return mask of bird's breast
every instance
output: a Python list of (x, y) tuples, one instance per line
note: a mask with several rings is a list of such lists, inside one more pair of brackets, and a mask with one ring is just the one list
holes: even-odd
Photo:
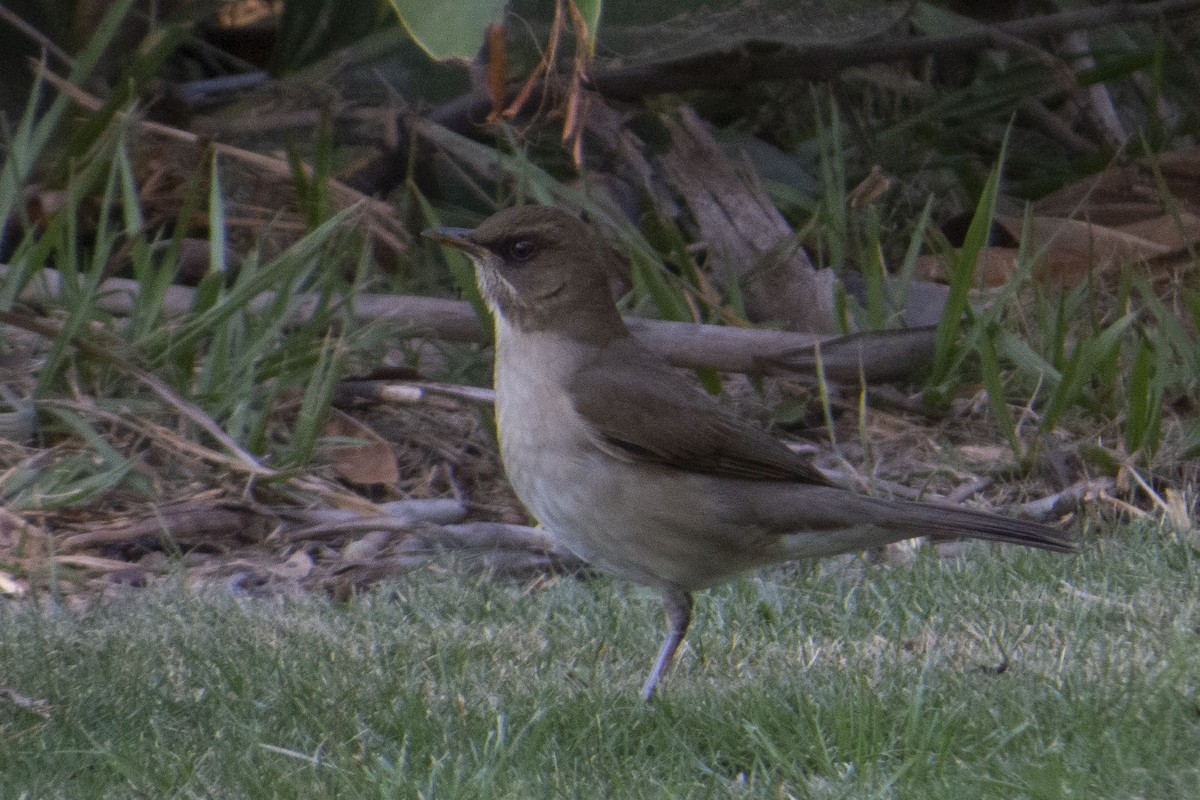
[(519, 498), (556, 539), (583, 558), (596, 561), (596, 550), (587, 543), (587, 532), (596, 529), (604, 503), (603, 470), (605, 465), (589, 437), (589, 424), (576, 410), (567, 388), (572, 374), (586, 356), (577, 344), (544, 334), (517, 333), (498, 329), (495, 379), (497, 427), (502, 457), (510, 482)]
[(590, 449), (587, 423), (575, 409), (567, 388), (572, 375), (586, 355), (577, 344), (548, 334), (515, 332), (501, 328), (498, 323), (497, 352), (495, 371), (496, 415), (502, 457), (517, 494), (538, 515), (544, 477), (551, 480), (563, 470), (575, 471)]
[(690, 588), (706, 585), (740, 568), (764, 562), (768, 545), (735, 519), (737, 513), (721, 481), (708, 476), (630, 460), (617, 460), (596, 446), (591, 424), (578, 413), (568, 390), (572, 374), (588, 359), (588, 353), (574, 342), (557, 340), (540, 333), (506, 337), (501, 329), (498, 336), (495, 382), (498, 432), (506, 471), (517, 495), (556, 540), (582, 558), (619, 575), (652, 586), (674, 585)]

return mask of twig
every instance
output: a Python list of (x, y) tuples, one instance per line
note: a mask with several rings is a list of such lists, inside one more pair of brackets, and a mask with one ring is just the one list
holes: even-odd
[[(1101, 82), (1087, 88), (1083, 93), (1088, 99), (1085, 112), (1098, 132), (1106, 141), (1107, 145), (1115, 148), (1123, 145), (1131, 138), (1121, 121), (1114, 102), (1106, 86)], [(1075, 56), (1081, 69), (1086, 70), (1095, 68), (1095, 59), (1090, 55), (1091, 49), (1088, 38), (1083, 31), (1071, 31), (1066, 38), (1066, 45), (1071, 54)]]
[(1123, 465), (1127, 473), (1132, 476), (1134, 480), (1147, 494), (1162, 511), (1165, 515), (1169, 515), (1170, 511), (1170, 506), (1149, 484), (1131, 464), (1127, 463)]
[(260, 477), (274, 477), (275, 472), (255, 463), (247, 463), (241, 459), (229, 456), (192, 441), (165, 427), (153, 423), (142, 417), (131, 419), (98, 407), (93, 404), (59, 399), (48, 398), (37, 401), (38, 407), (59, 407), (89, 416), (149, 437), (167, 449), (183, 453), (234, 471)]
[(35, 41), (49, 54), (60, 60), (67, 66), (73, 69), (76, 63), (74, 59), (66, 52), (55, 44), (51, 39), (9, 9), (4, 5), (0, 5), (0, 20), (4, 20), (19, 31)]
[(1079, 481), (1057, 493), (1012, 507), (1009, 511), (1035, 519), (1049, 519), (1071, 510), (1082, 500), (1095, 493), (1102, 494), (1113, 487), (1114, 481), (1109, 477), (1104, 479)]
[(835, 483), (846, 486), (854, 486), (864, 491), (869, 490), (886, 492), (888, 496), (897, 497), (905, 500), (938, 502), (944, 499), (900, 483), (875, 476), (868, 478), (854, 469), (843, 460), (843, 464), (851, 467), (845, 470), (831, 469), (821, 469), (822, 473)]
[(347, 380), (340, 383), (334, 399), (335, 404), (343, 404), (349, 400), (362, 400), (380, 403), (427, 403), (434, 406), (452, 409), (462, 408), (462, 401), (483, 405), (494, 404), (495, 394), (493, 390), (470, 386), (416, 381), (399, 383), (390, 381), (362, 380)]
[[(440, 529), (451, 519), (460, 519), (467, 514), (465, 507), (452, 500), (443, 499), (431, 504), (426, 501), (415, 501), (426, 505), (425, 511), (408, 504), (412, 511), (405, 513), (402, 506), (400, 512), (393, 514), (359, 515), (312, 524), (283, 532), (280, 538), (290, 543), (363, 533), (380, 532), (410, 534)], [(313, 516), (311, 511), (281, 508), (278, 512), (281, 517), (304, 520)], [(387, 510), (382, 507), (378, 507), (381, 513)]]
[(1021, 113), (1028, 117), (1031, 122), (1039, 127), (1046, 133), (1057, 140), (1073, 153), (1080, 154), (1094, 154), (1098, 148), (1093, 142), (1075, 132), (1063, 119), (1049, 110), (1040, 100), (1030, 97), (1021, 102), (1019, 108)]
[(1097, 497), (1100, 501), (1105, 502), (1117, 509), (1126, 513), (1136, 519), (1146, 518), (1148, 513), (1128, 502), (1115, 497), (1102, 490), (1098, 492)]
[(953, 504), (960, 504), (970, 497), (990, 486), (995, 480), (990, 476), (984, 476), (975, 478), (966, 484), (959, 487), (947, 495), (946, 502)]
[(53, 562), (59, 565), (72, 566), (96, 572), (109, 573), (121, 572), (130, 568), (131, 563), (127, 561), (84, 554), (66, 554), (52, 557)]

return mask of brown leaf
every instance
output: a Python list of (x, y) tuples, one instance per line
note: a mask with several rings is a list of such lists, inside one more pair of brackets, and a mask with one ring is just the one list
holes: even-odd
[[(1096, 268), (1102, 270), (1110, 268), (1116, 264), (1143, 261), (1169, 252), (1169, 248), (1163, 244), (1128, 233), (1116, 228), (1081, 220), (1042, 216), (1034, 216), (1031, 222), (1032, 242), (1025, 242), (1027, 251), (1032, 247), (1032, 252), (1043, 251), (1050, 253), (1074, 252), (1092, 257)], [(1023, 222), (1019, 217), (996, 216), (996, 222), (1018, 239), (1021, 235)]]
[(957, 447), (958, 452), (968, 463), (975, 464), (989, 465), (1009, 463), (1012, 459), (1012, 452), (1008, 447), (999, 445), (976, 445), (964, 444)]
[(330, 450), (335, 469), (344, 480), (355, 485), (393, 485), (399, 480), (399, 471), (391, 445), (370, 428), (345, 414), (339, 412), (332, 416), (323, 431), (324, 436), (360, 439), (367, 440), (361, 444), (337, 445)]
[(1177, 214), (1166, 214), (1119, 227), (1121, 232), (1146, 240), (1158, 243), (1172, 251), (1179, 251), (1200, 242), (1200, 216), (1181, 211)]
[(26, 212), (28, 220), (38, 229), (44, 229), (54, 215), (67, 207), (70, 201), (69, 193), (64, 190), (40, 188), (29, 195), (26, 201)]
[(341, 560), (351, 562), (365, 562), (375, 557), (390, 540), (390, 531), (377, 530), (370, 531), (360, 538), (347, 543), (340, 554)]
[(869, 174), (847, 194), (847, 204), (850, 208), (855, 209), (870, 206), (890, 188), (892, 182), (877, 163), (871, 167)]
[(275, 565), (270, 568), (271, 573), (276, 577), (284, 580), (297, 581), (304, 579), (311, 573), (315, 565), (312, 557), (303, 550), (299, 550), (281, 564)]
[[(976, 264), (976, 272), (972, 286), (994, 287), (1002, 285), (1015, 274), (1018, 250), (1014, 248), (1002, 247), (988, 247), (981, 251)], [(926, 254), (918, 257), (914, 270), (914, 276), (920, 280), (949, 282), (952, 272), (952, 266), (947, 256), (939, 254)]]
[(1042, 216), (1083, 219), (1111, 227), (1123, 227), (1168, 214), (1174, 206), (1193, 211), (1200, 207), (1200, 148), (1158, 154), (1114, 165), (1095, 175), (1090, 176), (1063, 187), (1038, 201), (1034, 207), (1035, 214)]
[[(1030, 240), (1023, 242), (1025, 252), (1035, 256), (1034, 277), (1042, 285), (1073, 287), (1091, 272), (1106, 272), (1124, 264), (1145, 262), (1172, 252), (1179, 248), (1140, 235), (1151, 228), (1140, 222), (1133, 232), (1081, 220), (1036, 215), (1029, 223)], [(1016, 274), (1020, 249), (1013, 247), (987, 247), (982, 250), (976, 265), (975, 286), (992, 287), (1003, 285)], [(951, 269), (944, 256), (928, 255), (918, 258), (915, 274), (920, 279), (949, 280)], [(999, 215), (994, 222), (1019, 241), (1025, 230), (1022, 218)], [(1176, 228), (1176, 243), (1181, 239)]]

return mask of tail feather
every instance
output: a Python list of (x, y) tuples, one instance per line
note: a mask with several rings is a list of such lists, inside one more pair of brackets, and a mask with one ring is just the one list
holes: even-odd
[[(1076, 537), (1074, 533), (1039, 523), (962, 507), (873, 498), (838, 488), (793, 484), (785, 491), (764, 481), (747, 486), (757, 517), (763, 524), (781, 533), (796, 533), (795, 549), (801, 552), (847, 551), (925, 535), (941, 538), (974, 538), (1068, 553), (1076, 551)], [(821, 532), (833, 533), (846, 530), (845, 537), (824, 537)]]
[(933, 504), (904, 502), (893, 507), (901, 512), (905, 526), (913, 528), (913, 535), (929, 534), (940, 537), (973, 538), (1032, 547), (1056, 552), (1071, 553), (1077, 550), (1076, 537), (1073, 532), (1061, 530), (1040, 523), (959, 507), (942, 506)]

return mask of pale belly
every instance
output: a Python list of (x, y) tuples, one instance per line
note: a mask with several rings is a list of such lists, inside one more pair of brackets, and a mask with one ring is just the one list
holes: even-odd
[(736, 521), (748, 518), (718, 478), (616, 459), (596, 447), (589, 437), (590, 427), (578, 414), (564, 391), (555, 389), (565, 385), (568, 377), (556, 371), (574, 360), (558, 358), (539, 336), (525, 336), (521, 359), (506, 353), (501, 335), (496, 378), (496, 410), (502, 457), (515, 492), (554, 539), (581, 558), (612, 573), (645, 585), (691, 589), (710, 585), (738, 571), (780, 560), (780, 539)]
[(588, 562), (614, 574), (642, 584), (658, 587), (675, 586), (691, 590), (708, 586), (735, 573), (781, 559), (781, 539), (742, 523), (746, 518), (716, 478), (664, 468), (617, 462), (603, 452), (579, 443), (565, 449), (542, 442), (540, 447), (504, 448), (506, 465), (514, 490), (554, 540)]

